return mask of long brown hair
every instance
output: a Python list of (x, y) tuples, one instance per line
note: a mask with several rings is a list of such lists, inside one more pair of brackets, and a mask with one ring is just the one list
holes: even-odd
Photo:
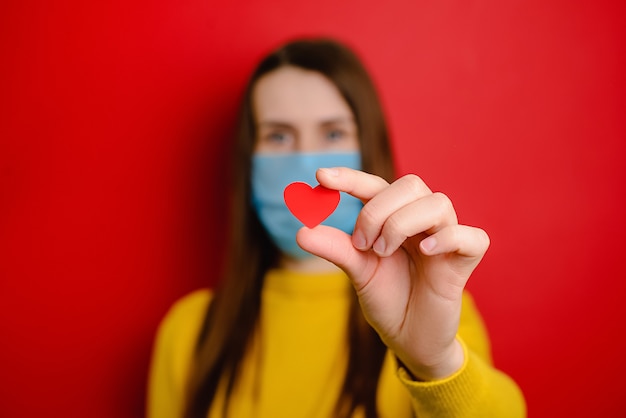
[[(291, 42), (276, 50), (261, 61), (246, 86), (238, 119), (234, 153), (230, 239), (227, 263), (206, 315), (197, 343), (195, 357), (188, 384), (187, 418), (205, 418), (214, 400), (221, 379), (225, 377), (227, 398), (231, 394), (258, 319), (263, 282), (266, 271), (277, 264), (279, 253), (257, 218), (250, 201), (251, 162), (256, 134), (256, 129), (251, 97), (255, 84), (260, 77), (280, 67), (289, 65), (319, 72), (333, 82), (349, 105), (355, 117), (359, 135), (363, 170), (391, 180), (393, 175), (393, 167), (387, 129), (380, 103), (372, 81), (358, 58), (346, 47), (333, 40), (323, 39), (302, 39)], [(349, 417), (358, 407), (363, 408), (368, 418), (377, 416), (376, 405), (376, 388), (386, 348), (362, 316), (355, 296), (350, 308), (349, 329), (349, 360), (342, 391), (336, 405), (336, 416)], [(223, 415), (227, 416), (228, 398), (225, 403)]]

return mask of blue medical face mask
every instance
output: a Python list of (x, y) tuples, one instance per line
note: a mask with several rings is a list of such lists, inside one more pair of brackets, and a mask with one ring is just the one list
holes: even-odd
[[(360, 152), (349, 152), (347, 153), (298, 153), (276, 154), (254, 154), (252, 161), (252, 204), (261, 222), (273, 241), (283, 253), (296, 258), (303, 258), (313, 256), (299, 247), (296, 241), (296, 233), (304, 225), (293, 216), (285, 204), (283, 195), (285, 187), (295, 181), (305, 182), (314, 188), (318, 183), (314, 175), (318, 168), (345, 167), (361, 170), (361, 157)], [(337, 208), (322, 224), (334, 227), (351, 235), (358, 215), (362, 207), (361, 201), (341, 191), (340, 196), (340, 202)]]

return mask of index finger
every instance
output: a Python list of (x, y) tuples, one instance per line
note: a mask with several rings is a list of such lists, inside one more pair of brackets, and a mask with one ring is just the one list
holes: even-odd
[(331, 168), (321, 168), (317, 170), (316, 177), (320, 184), (326, 188), (345, 192), (361, 200), (365, 203), (390, 185), (389, 183), (380, 177), (365, 172), (344, 167), (335, 167)]

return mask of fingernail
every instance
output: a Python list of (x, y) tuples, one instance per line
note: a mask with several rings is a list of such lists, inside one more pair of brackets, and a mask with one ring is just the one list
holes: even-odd
[(420, 245), (424, 251), (428, 252), (428, 253), (432, 252), (434, 248), (435, 248), (437, 243), (436, 238), (435, 238), (431, 236), (421, 241)]
[(338, 177), (339, 173), (339, 170), (336, 168), (320, 168), (320, 170), (324, 172), (333, 177)]
[(366, 242), (365, 238), (363, 234), (360, 230), (355, 230), (352, 237), (353, 246), (358, 249), (363, 251), (366, 247)]
[(378, 254), (384, 254), (386, 248), (386, 244), (385, 239), (381, 236), (374, 242), (373, 247), (374, 251)]

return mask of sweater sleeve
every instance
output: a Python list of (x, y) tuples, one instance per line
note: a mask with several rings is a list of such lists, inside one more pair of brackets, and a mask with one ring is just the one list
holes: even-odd
[(146, 412), (147, 418), (182, 418), (185, 399), (185, 387), (197, 337), (210, 297), (209, 290), (198, 290), (182, 298), (173, 305), (163, 319), (158, 328), (153, 349), (148, 381)]
[(465, 356), (464, 365), (454, 374), (444, 379), (426, 382), (414, 381), (403, 367), (398, 368), (398, 376), (411, 395), (416, 416), (420, 418), (494, 418), (498, 417), (521, 418), (526, 416), (526, 406), (522, 392), (511, 378), (492, 366), (487, 334), (483, 323), (470, 295), (465, 292), (463, 300), (463, 309), (457, 337), (461, 343)]

